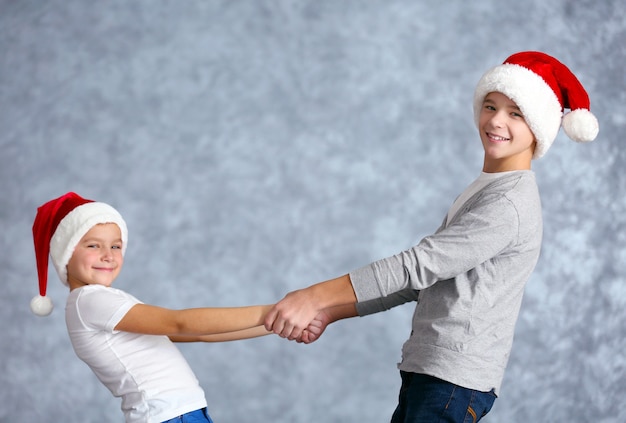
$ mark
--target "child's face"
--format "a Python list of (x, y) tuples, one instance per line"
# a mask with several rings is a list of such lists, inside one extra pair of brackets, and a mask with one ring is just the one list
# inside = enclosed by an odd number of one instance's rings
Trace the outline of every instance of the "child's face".
[(529, 169), (535, 145), (535, 139), (520, 110), (514, 102), (502, 93), (492, 92), (485, 96), (479, 118), (479, 127), (480, 135), (485, 152), (485, 171), (490, 172), (509, 170), (516, 170)]
[(115, 223), (97, 224), (83, 236), (77, 245), (67, 266), (68, 280), (70, 290), (90, 284), (96, 284), (110, 286), (118, 275), (123, 264), (121, 231)]

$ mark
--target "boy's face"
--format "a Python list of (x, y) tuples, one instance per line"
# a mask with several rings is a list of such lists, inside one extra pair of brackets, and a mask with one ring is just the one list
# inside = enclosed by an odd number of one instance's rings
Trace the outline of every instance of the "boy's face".
[(514, 102), (502, 93), (492, 92), (485, 96), (479, 118), (479, 131), (485, 154), (484, 171), (489, 172), (530, 169), (531, 162), (535, 146), (535, 139), (520, 110)]
[(98, 224), (91, 228), (79, 241), (67, 266), (68, 282), (71, 290), (83, 286), (91, 284), (97, 284), (109, 287), (118, 275), (123, 264), (121, 231), (117, 225), (113, 223), (105, 224)]

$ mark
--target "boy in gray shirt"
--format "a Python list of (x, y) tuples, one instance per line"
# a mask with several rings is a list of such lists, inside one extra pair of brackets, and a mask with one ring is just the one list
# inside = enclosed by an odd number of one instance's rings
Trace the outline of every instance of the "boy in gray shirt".
[[(499, 391), (513, 341), (513, 336), (525, 285), (538, 260), (542, 236), (541, 203), (530, 161), (544, 155), (554, 140), (561, 126), (571, 139), (580, 142), (592, 141), (598, 133), (598, 122), (589, 109), (589, 99), (582, 85), (567, 67), (549, 55), (532, 51), (513, 54), (502, 64), (487, 71), (477, 84), (473, 102), (475, 119), (484, 151), (484, 159), (482, 173), (455, 201), (438, 230), (408, 250), (353, 271), (346, 275), (290, 293), (273, 308), (265, 319), (266, 329), (292, 340), (308, 343), (318, 339), (328, 324), (340, 319), (378, 312), (409, 301), (416, 301), (411, 334), (403, 347), (400, 368), (402, 380), (398, 404), (391, 423), (405, 423), (423, 421), (475, 422), (488, 413)], [(572, 110), (563, 115), (564, 108)]]

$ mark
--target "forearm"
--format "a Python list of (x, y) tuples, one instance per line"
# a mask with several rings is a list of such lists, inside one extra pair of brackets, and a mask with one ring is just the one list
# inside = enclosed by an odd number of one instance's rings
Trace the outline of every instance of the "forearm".
[(191, 336), (208, 335), (242, 330), (263, 324), (264, 318), (272, 306), (268, 305), (262, 305), (242, 307), (222, 308), (199, 308), (180, 310), (174, 310), (143, 304), (137, 304), (131, 308), (114, 329), (129, 332), (158, 335), (177, 336)]
[(209, 335), (187, 336), (181, 335), (179, 336), (173, 335), (169, 337), (172, 342), (223, 342), (247, 339), (258, 337), (270, 334), (262, 325), (240, 330)]
[[(338, 306), (345, 306), (354, 305), (357, 301), (355, 293), (350, 280), (350, 276), (347, 274), (342, 276), (313, 285), (304, 289), (309, 291), (309, 297), (314, 306), (317, 310), (328, 309)], [(346, 312), (349, 311), (349, 308), (342, 311)]]
[(378, 298), (362, 302), (356, 304), (356, 311), (359, 316), (363, 316), (388, 310), (394, 307), (410, 302), (417, 301), (420, 291), (409, 289), (398, 291), (386, 297)]
[(272, 306), (270, 305), (265, 305), (261, 306), (255, 306), (224, 308), (203, 308), (180, 310), (180, 327), (177, 334), (208, 335), (230, 333), (256, 327), (262, 325), (265, 316)]
[(331, 307), (324, 310), (329, 317), (329, 324), (343, 319), (350, 318), (358, 316), (357, 309), (355, 304), (347, 304), (343, 305)]

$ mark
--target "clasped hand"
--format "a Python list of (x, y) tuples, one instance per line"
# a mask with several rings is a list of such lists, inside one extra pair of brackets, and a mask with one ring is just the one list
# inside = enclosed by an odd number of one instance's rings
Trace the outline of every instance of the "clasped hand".
[(274, 306), (267, 314), (265, 318), (264, 323), (266, 330), (270, 331), (284, 338), (291, 340), (295, 340), (299, 342), (308, 343), (312, 342), (320, 336), (326, 326), (324, 322), (323, 316), (319, 316), (321, 311), (317, 306), (310, 289), (306, 288), (288, 293), (284, 298), (274, 305)]

